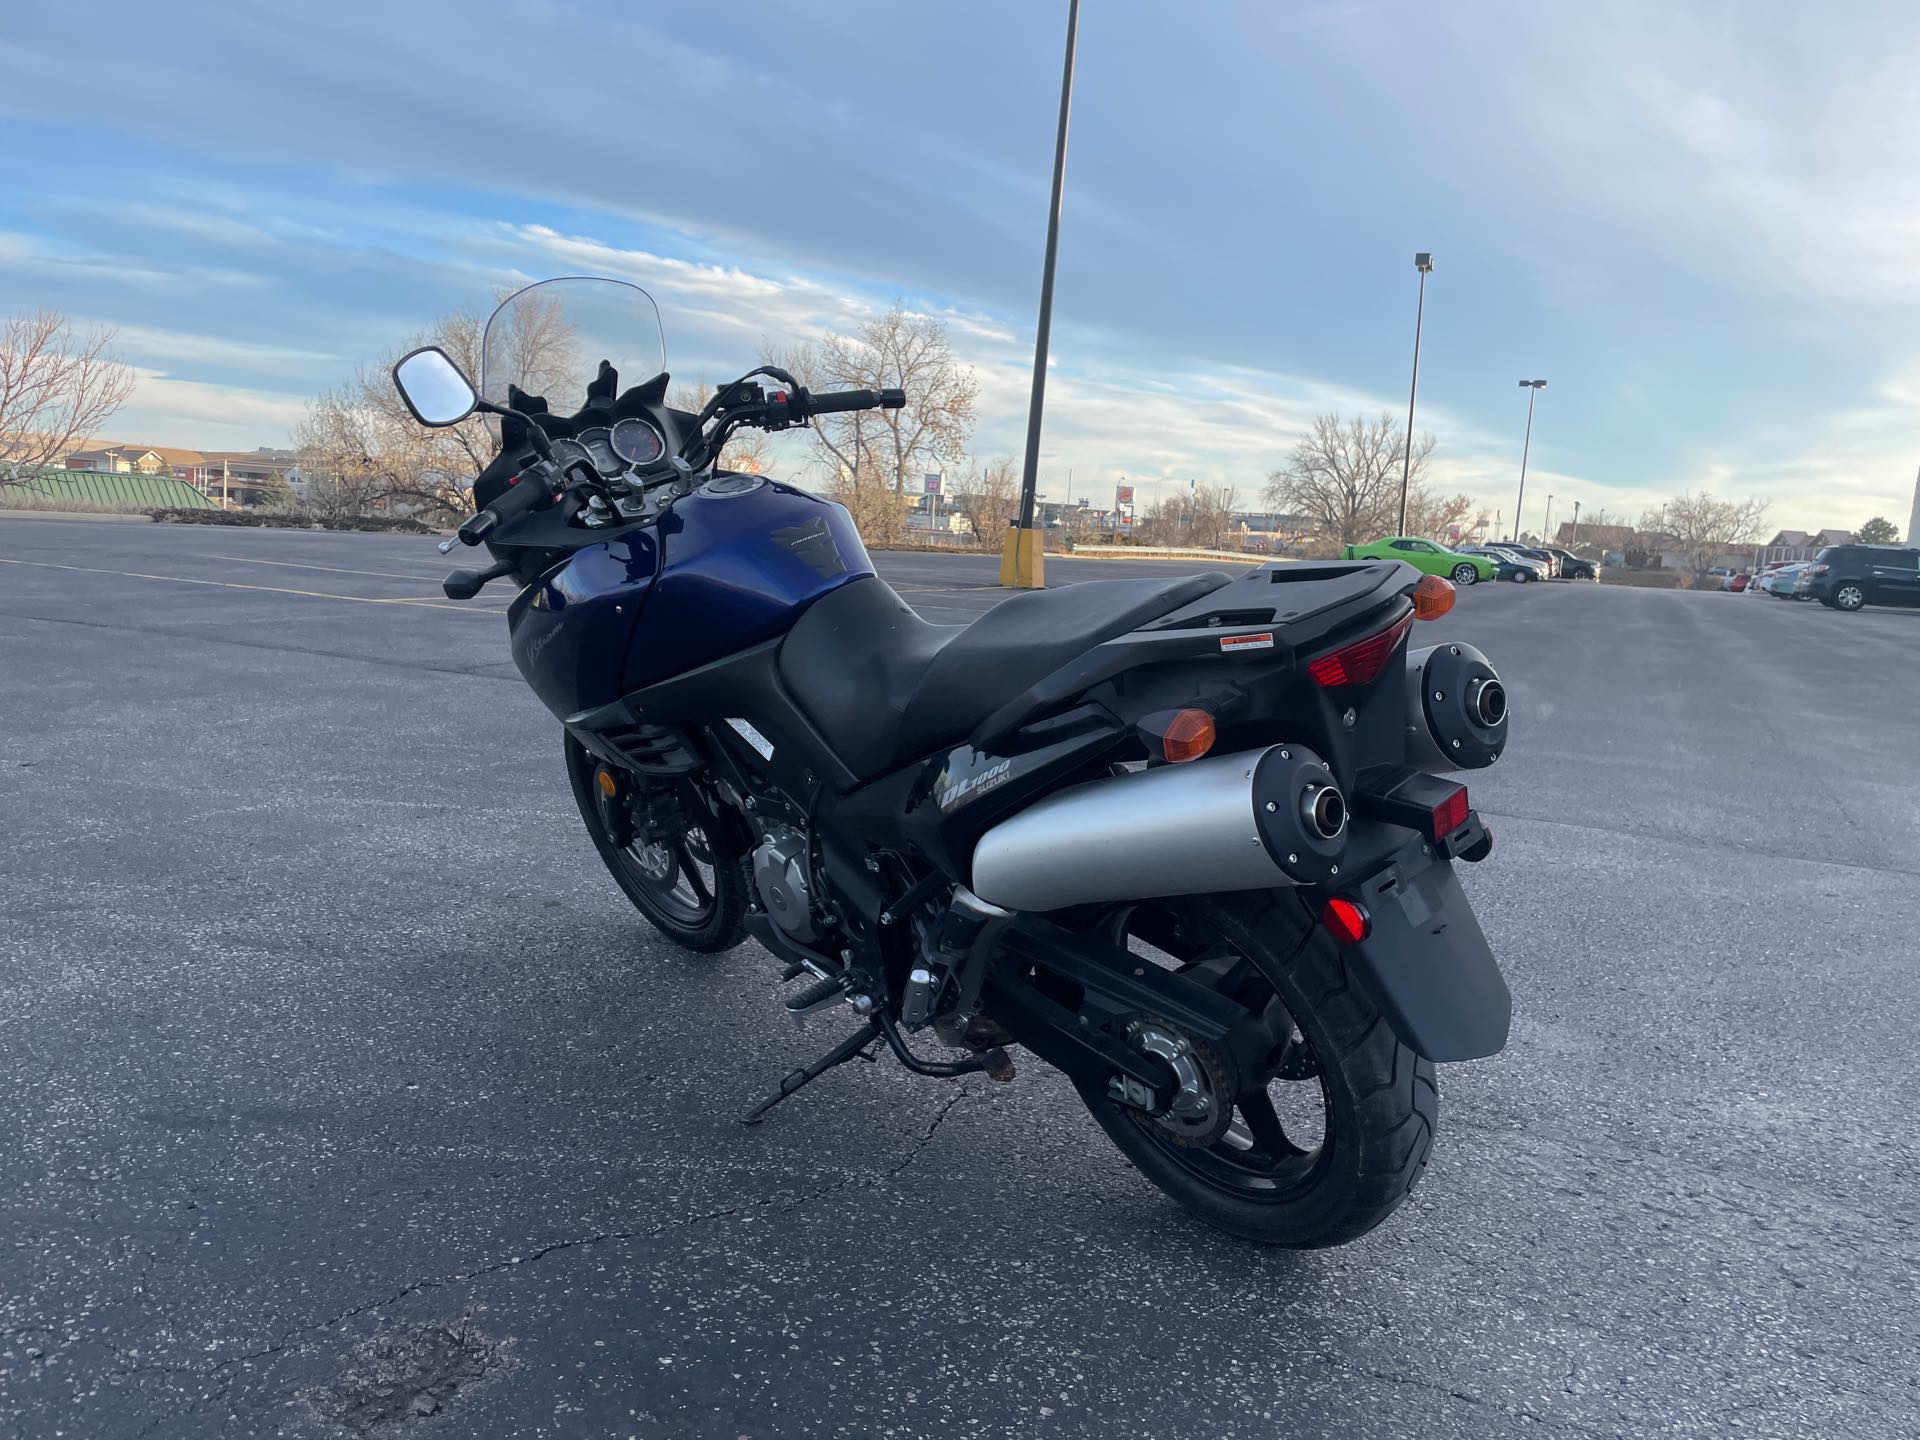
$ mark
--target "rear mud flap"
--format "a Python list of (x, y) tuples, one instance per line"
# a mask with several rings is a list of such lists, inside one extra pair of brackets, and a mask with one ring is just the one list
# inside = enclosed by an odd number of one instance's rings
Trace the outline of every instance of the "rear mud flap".
[(1433, 1062), (1462, 1061), (1496, 1054), (1506, 1045), (1511, 1019), (1511, 995), (1496, 961), (1449, 861), (1427, 858), (1416, 844), (1349, 894), (1365, 907), (1372, 921), (1369, 937), (1351, 947), (1354, 971), (1408, 1047)]

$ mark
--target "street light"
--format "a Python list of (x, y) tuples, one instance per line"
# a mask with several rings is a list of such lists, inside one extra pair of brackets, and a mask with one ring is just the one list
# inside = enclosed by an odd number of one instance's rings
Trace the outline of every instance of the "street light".
[(1521, 527), (1520, 518), (1524, 495), (1524, 488), (1530, 444), (1530, 437), (1534, 406), (1538, 391), (1548, 385), (1545, 379), (1523, 379), (1518, 382), (1519, 387), (1530, 389), (1529, 405), (1525, 440), (1523, 444), (1523, 460), (1520, 474), (1519, 495), (1516, 502), (1516, 518), (1511, 537), (1513, 542), (1518, 542)]
[(1410, 472), (1411, 452), (1423, 316), (1425, 277), (1434, 270), (1432, 252), (1415, 252), (1414, 263), (1420, 276), (1416, 312), (1416, 332), (1409, 403), (1409, 415), (1405, 451), (1403, 455), (1403, 482), (1400, 496), (1399, 517), (1396, 534), (1405, 535)]
[(1554, 495), (1549, 493), (1545, 519), (1543, 525), (1542, 539), (1544, 543), (1550, 543), (1552, 539), (1551, 522), (1551, 513)]
[(1577, 545), (1578, 524), (1581, 501), (1575, 499), (1572, 536), (1570, 540), (1569, 549)]

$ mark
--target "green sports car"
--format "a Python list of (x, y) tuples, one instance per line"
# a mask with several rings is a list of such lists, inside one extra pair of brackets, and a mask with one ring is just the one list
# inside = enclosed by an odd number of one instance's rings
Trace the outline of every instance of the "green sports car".
[(1491, 581), (1497, 577), (1497, 562), (1487, 557), (1454, 551), (1436, 542), (1414, 537), (1386, 537), (1364, 545), (1345, 547), (1344, 559), (1401, 559), (1425, 572), (1445, 577), (1458, 585), (1470, 585), (1482, 580)]

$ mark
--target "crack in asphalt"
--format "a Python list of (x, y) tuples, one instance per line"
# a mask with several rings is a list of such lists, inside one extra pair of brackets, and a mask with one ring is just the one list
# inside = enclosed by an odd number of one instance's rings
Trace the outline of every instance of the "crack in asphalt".
[(551, 1255), (602, 1244), (653, 1238), (671, 1231), (744, 1215), (748, 1217), (764, 1213), (786, 1214), (814, 1204), (862, 1180), (883, 1183), (902, 1174), (922, 1155), (953, 1110), (971, 1093), (959, 1085), (955, 1092), (939, 1108), (902, 1160), (878, 1176), (847, 1175), (780, 1206), (742, 1204), (698, 1212), (650, 1227), (611, 1230), (549, 1243), (517, 1256), (443, 1277), (413, 1281), (381, 1297), (358, 1304), (327, 1318), (289, 1329), (262, 1347), (200, 1365), (116, 1365), (109, 1373), (116, 1376), (164, 1375), (226, 1378), (219, 1394), (195, 1401), (196, 1407), (224, 1395), (231, 1386), (234, 1368), (299, 1350), (308, 1337), (427, 1291), (460, 1287), (537, 1263)]

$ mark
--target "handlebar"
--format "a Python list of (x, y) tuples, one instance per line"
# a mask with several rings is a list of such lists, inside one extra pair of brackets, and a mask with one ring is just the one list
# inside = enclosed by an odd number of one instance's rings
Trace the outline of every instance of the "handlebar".
[(875, 409), (902, 409), (905, 403), (904, 391), (896, 388), (883, 390), (861, 389), (825, 394), (806, 393), (805, 408), (807, 414), (820, 414)]
[(553, 481), (551, 467), (542, 462), (523, 472), (515, 483), (490, 505), (467, 520), (456, 533), (456, 538), (468, 546), (478, 545), (492, 531), (528, 512), (553, 502)]

